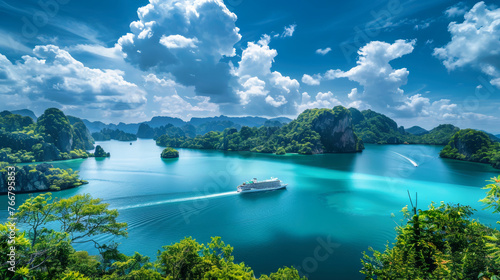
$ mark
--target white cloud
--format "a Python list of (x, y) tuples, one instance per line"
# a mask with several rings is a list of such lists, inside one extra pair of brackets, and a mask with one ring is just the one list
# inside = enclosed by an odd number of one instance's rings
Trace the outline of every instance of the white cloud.
[(489, 9), (484, 2), (479, 2), (469, 11), (465, 14), (463, 23), (451, 22), (447, 28), (452, 37), (450, 42), (443, 47), (434, 49), (434, 55), (443, 61), (444, 66), (451, 71), (466, 66), (470, 66), (480, 70), (484, 73), (492, 77), (491, 83), (500, 88), (500, 84), (498, 82), (500, 78), (500, 23), (500, 8), (495, 9), (493, 8)]
[(233, 57), (236, 53), (234, 46), (242, 38), (236, 25), (237, 16), (226, 8), (222, 0), (171, 0), (167, 1), (155, 0), (150, 0), (148, 5), (138, 8), (138, 19), (130, 24), (130, 32), (122, 36), (117, 42), (117, 46), (123, 53), (127, 61), (137, 66), (142, 70), (153, 70), (157, 72), (171, 73), (177, 82), (186, 86), (194, 86), (197, 95), (210, 97), (210, 101), (218, 103), (235, 102), (237, 99), (230, 86), (231, 81), (230, 67), (228, 63), (220, 60), (225, 57)]
[(342, 103), (335, 97), (331, 91), (323, 93), (324, 92), (318, 92), (313, 100), (311, 100), (311, 96), (306, 92), (302, 93), (302, 98), (301, 103), (297, 103), (295, 104), (299, 113), (307, 109), (320, 108), (332, 108), (338, 105), (342, 105)]
[(466, 8), (464, 3), (462, 2), (459, 3), (450, 7), (444, 12), (447, 17), (451, 18), (455, 17), (462, 16), (466, 13)]
[(268, 35), (264, 35), (261, 40), (256, 43), (252, 42), (248, 42), (247, 48), (243, 50), (241, 59), (238, 67), (235, 71), (235, 74), (240, 77), (246, 76), (246, 75), (250, 76), (261, 77), (261, 78), (270, 74), (272, 65), (274, 60), (278, 53), (275, 49), (271, 49), (268, 45), (270, 41), (270, 37)]
[(287, 76), (283, 76), (280, 72), (275, 71), (271, 73), (270, 81), (272, 85), (276, 88), (281, 90), (285, 93), (289, 93), (292, 91), (297, 90), (299, 89), (300, 85), (298, 81)]
[(241, 104), (244, 105), (248, 104), (253, 96), (263, 96), (267, 95), (268, 92), (269, 91), (265, 90), (266, 83), (258, 78), (256, 77), (251, 77), (247, 78), (248, 76), (244, 78), (239, 80), (244, 80), (244, 81), (241, 86), (245, 89), (243, 90), (238, 90), (237, 93), (240, 96), (241, 100)]
[(154, 102), (160, 104), (160, 112), (162, 115), (166, 115), (174, 117), (178, 117), (188, 121), (192, 117), (197, 117), (214, 116), (220, 114), (218, 105), (210, 102), (210, 100), (208, 97), (204, 97), (198, 96), (189, 102), (177, 94), (162, 96), (154, 96), (153, 98)]
[(299, 93), (300, 83), (295, 79), (283, 75), (277, 71), (272, 71), (274, 59), (278, 54), (276, 50), (269, 47), (271, 41), (271, 37), (264, 34), (258, 42), (248, 42), (247, 46), (242, 52), (241, 58), (237, 66), (232, 68), (231, 72), (237, 79), (238, 84), (235, 86), (236, 92), (240, 99), (241, 106), (225, 107), (230, 113), (235, 114), (235, 113), (242, 114), (247, 113), (271, 116), (276, 115), (291, 115), (296, 113), (296, 109), (293, 102), (299, 98)]
[(329, 47), (328, 47), (324, 49), (318, 49), (317, 48), (316, 53), (320, 55), (325, 55), (329, 53), (332, 49)]
[(197, 48), (197, 43), (199, 42), (197, 38), (187, 38), (181, 35), (175, 34), (177, 35), (173, 35), (167, 36), (163, 35), (160, 39), (160, 43), (170, 49), (183, 48)]
[(304, 74), (302, 78), (302, 82), (309, 85), (320, 85), (321, 76), (319, 75), (314, 75), (314, 77), (307, 74)]
[(297, 26), (296, 24), (291, 24), (293, 25), (285, 26), (284, 29), (283, 33), (279, 34), (276, 34), (272, 37), (282, 37), (280, 38), (292, 37), (294, 33)]
[(287, 27), (286, 26), (282, 36), (285, 37), (292, 37), (295, 31), (295, 28), (298, 26), (295, 24), (293, 24), (291, 25)]
[(279, 107), (287, 103), (287, 101), (283, 95), (280, 95), (276, 97), (276, 99), (270, 96), (267, 96), (265, 99), (266, 103), (267, 103), (274, 107)]
[(67, 106), (75, 106), (105, 110), (129, 110), (138, 108), (146, 103), (146, 92), (133, 83), (124, 80), (124, 72), (119, 70), (103, 69), (96, 69), (87, 67), (81, 62), (73, 58), (68, 52), (52, 45), (36, 46), (33, 50), (34, 56), (26, 55), (22, 57), (23, 61), (12, 63), (4, 56), (0, 54), (0, 91), (0, 95), (8, 95), (21, 94), (28, 97), (32, 103), (45, 102)]

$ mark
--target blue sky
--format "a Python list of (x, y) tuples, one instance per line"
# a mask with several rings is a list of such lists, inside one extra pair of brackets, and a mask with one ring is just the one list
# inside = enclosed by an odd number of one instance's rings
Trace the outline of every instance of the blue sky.
[(163, 0), (139, 1), (135, 0), (111, 1), (42, 0), (38, 1), (0, 0), (0, 110), (28, 108), (40, 115), (46, 107), (57, 107), (72, 115), (107, 122), (138, 122), (160, 115), (184, 118), (221, 115), (295, 116), (306, 108), (330, 108), (337, 105), (373, 110), (386, 114), (405, 126), (419, 125), (429, 129), (441, 123), (451, 123), (463, 128), (470, 127), (499, 133), (500, 77), (500, 8), (491, 1), (355, 1)]

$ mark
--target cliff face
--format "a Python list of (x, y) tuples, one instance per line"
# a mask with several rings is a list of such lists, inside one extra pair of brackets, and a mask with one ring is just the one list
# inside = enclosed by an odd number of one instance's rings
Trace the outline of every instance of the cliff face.
[(38, 128), (40, 132), (45, 133), (49, 136), (48, 142), (53, 142), (56, 146), (61, 152), (70, 152), (73, 145), (73, 139), (74, 131), (68, 119), (63, 112), (58, 109), (54, 108), (49, 108), (38, 118), (37, 122)]
[(316, 116), (312, 122), (312, 127), (321, 137), (321, 142), (324, 147), (324, 152), (359, 152), (364, 148), (363, 144), (354, 132), (353, 128), (351, 115), (349, 111), (343, 107), (338, 106), (331, 110), (325, 110)]
[[(54, 169), (51, 164), (42, 163), (35, 166), (28, 166), (16, 167), (16, 184), (15, 193), (21, 193), (45, 191), (53, 191), (62, 190), (79, 186), (87, 182), (78, 179), (78, 175), (71, 170)], [(0, 174), (0, 194), (4, 194), (8, 192), (7, 185), (7, 172), (2, 171)]]

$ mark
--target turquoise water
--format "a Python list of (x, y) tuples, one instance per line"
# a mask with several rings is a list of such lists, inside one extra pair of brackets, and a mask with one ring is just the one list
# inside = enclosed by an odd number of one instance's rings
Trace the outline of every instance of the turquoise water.
[[(81, 193), (89, 193), (102, 199), (120, 212), (120, 220), (128, 223), (129, 239), (119, 239), (121, 251), (127, 254), (137, 251), (155, 258), (158, 249), (190, 235), (200, 242), (208, 242), (211, 236), (220, 236), (235, 248), (236, 261), (243, 261), (254, 269), (256, 275), (275, 271), (280, 267), (293, 265), (311, 279), (363, 279), (359, 273), (361, 253), (370, 246), (382, 250), (388, 241), (393, 242), (395, 222), (399, 222), (399, 210), (409, 203), (407, 189), (414, 195), (418, 191), (418, 206), (426, 209), (432, 200), (472, 205), (475, 209), (483, 209), (478, 200), (485, 196), (485, 180), (500, 173), (487, 165), (440, 159), (438, 154), (441, 147), (409, 145), (368, 145), (361, 154), (332, 154), (308, 156), (292, 155), (280, 156), (242, 152), (227, 152), (180, 149), (180, 159), (160, 160), (161, 149), (151, 140), (138, 140), (131, 145), (127, 142), (110, 141), (98, 143), (113, 156), (106, 159), (83, 159), (52, 163), (57, 167), (78, 169), (82, 178), (90, 183), (78, 188), (55, 193), (54, 196), (67, 197)], [(274, 176), (289, 184), (287, 190), (240, 195), (235, 192), (237, 185), (254, 177), (264, 179)], [(474, 216), (486, 224), (494, 224), (499, 217), (482, 210)], [(18, 202), (29, 195), (17, 195)], [(76, 248), (93, 251), (92, 246)], [(2, 209), (0, 216), (5, 220), (6, 211)], [(0, 202), (4, 206), (7, 198), (2, 196)], [(391, 218), (391, 213), (397, 213), (397, 218)]]

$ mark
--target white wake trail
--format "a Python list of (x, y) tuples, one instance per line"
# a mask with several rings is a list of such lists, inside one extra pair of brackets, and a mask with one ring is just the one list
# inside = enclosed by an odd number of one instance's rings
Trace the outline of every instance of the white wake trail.
[(399, 153), (395, 152), (392, 152), (406, 159), (416, 167), (418, 167), (418, 164), (416, 162), (409, 158)]
[(226, 196), (235, 195), (239, 193), (235, 191), (230, 191), (232, 192), (228, 192), (215, 194), (201, 196), (191, 197), (172, 199), (160, 201), (139, 204), (121, 207), (115, 209), (119, 210), (138, 208), (146, 207), (164, 204), (174, 203), (179, 202), (183, 202), (196, 200), (213, 198)]

